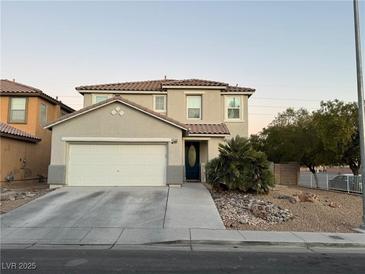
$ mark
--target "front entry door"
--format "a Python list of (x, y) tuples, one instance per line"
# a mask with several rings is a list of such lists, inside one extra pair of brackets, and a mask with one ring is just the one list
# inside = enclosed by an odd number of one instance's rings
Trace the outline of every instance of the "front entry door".
[(185, 162), (186, 176), (186, 180), (200, 180), (200, 146), (199, 142), (185, 142)]

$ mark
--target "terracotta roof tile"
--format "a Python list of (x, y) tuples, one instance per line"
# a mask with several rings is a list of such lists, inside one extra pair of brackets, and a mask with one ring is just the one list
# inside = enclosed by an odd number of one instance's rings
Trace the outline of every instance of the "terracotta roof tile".
[(76, 90), (82, 91), (83, 90), (110, 90), (131, 91), (162, 91), (162, 85), (168, 84), (169, 82), (173, 82), (177, 80), (167, 79), (163, 79), (165, 80), (154, 80), (144, 81), (132, 82), (114, 83), (108, 84), (92, 85), (82, 86), (76, 87)]
[(246, 87), (230, 86), (228, 86), (227, 89), (223, 90), (223, 92), (255, 92), (255, 89)]
[(181, 80), (169, 79), (164, 79), (162, 80), (151, 80), (147, 81), (127, 82), (106, 84), (94, 85), (80, 86), (75, 88), (81, 93), (85, 90), (99, 90), (122, 91), (162, 91), (167, 90), (162, 86), (187, 86), (185, 87), (194, 86), (211, 86), (222, 87), (222, 91), (227, 92), (254, 92), (255, 89), (243, 87), (236, 87), (230, 86), (226, 83), (214, 81), (197, 79), (185, 79)]
[(228, 86), (228, 84), (226, 83), (214, 81), (197, 79), (186, 79), (182, 80), (178, 80), (172, 81), (164, 85), (173, 86)]
[(55, 125), (69, 119), (87, 112), (107, 104), (114, 102), (118, 102), (124, 103), (133, 107), (139, 110), (156, 117), (160, 119), (173, 124), (183, 129), (187, 130), (187, 129), (186, 125), (165, 115), (155, 112), (147, 108), (126, 99), (119, 96), (115, 96), (106, 100), (89, 106), (81, 109), (69, 114), (65, 115), (54, 121), (45, 126), (45, 128), (50, 128)]
[(1, 122), (0, 123), (0, 135), (6, 137), (20, 139), (22, 139), (33, 142), (37, 142), (41, 141), (41, 139), (26, 132), (18, 129), (8, 124)]
[(191, 134), (212, 134), (225, 135), (229, 135), (230, 133), (227, 127), (224, 123), (219, 123), (221, 124), (186, 124), (186, 125), (189, 129), (188, 133)]
[(34, 96), (38, 96), (48, 101), (53, 104), (58, 104), (64, 109), (70, 112), (74, 111), (75, 110), (71, 108), (60, 101), (44, 93), (42, 90), (26, 85), (13, 81), (12, 81), (5, 79), (1, 79), (0, 86), (0, 95), (15, 95)]

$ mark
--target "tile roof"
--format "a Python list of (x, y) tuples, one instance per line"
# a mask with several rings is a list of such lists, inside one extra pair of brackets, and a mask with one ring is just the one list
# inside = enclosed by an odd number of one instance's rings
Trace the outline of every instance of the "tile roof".
[(104, 105), (106, 105), (115, 102), (119, 102), (150, 115), (155, 117), (156, 118), (166, 122), (174, 125), (182, 129), (187, 130), (187, 128), (185, 124), (181, 123), (178, 121), (168, 117), (167, 116), (153, 111), (147, 108), (126, 99), (119, 96), (115, 96), (106, 100), (89, 106), (81, 109), (69, 114), (67, 114), (52, 122), (45, 126), (45, 128), (50, 128), (57, 124), (61, 123), (72, 118), (83, 114), (98, 108)]
[(215, 135), (213, 134), (222, 135), (229, 135), (230, 133), (227, 127), (224, 123), (219, 123), (221, 124), (186, 124), (189, 130), (188, 133), (191, 134), (208, 134)]
[(41, 141), (41, 139), (26, 132), (13, 127), (13, 126), (10, 125), (2, 122), (0, 122), (0, 136), (8, 137), (10, 138), (21, 139), (32, 142), (37, 142)]
[(169, 79), (165, 79), (163, 80), (150, 80), (146, 81), (128, 82), (116, 83), (108, 84), (92, 85), (82, 86), (76, 87), (76, 90), (82, 91), (83, 90), (110, 90), (131, 91), (162, 91), (162, 85), (166, 85), (170, 82), (174, 82), (177, 80)]
[(246, 87), (231, 86), (227, 86), (227, 89), (221, 91), (226, 92), (255, 92), (255, 89)]
[(1, 79), (0, 86), (0, 95), (13, 95), (34, 96), (38, 96), (44, 99), (53, 104), (58, 104), (62, 107), (61, 108), (70, 112), (74, 111), (75, 110), (71, 108), (60, 101), (44, 93), (42, 90), (26, 85), (13, 81), (12, 81), (5, 79)]
[(197, 79), (184, 79), (182, 80), (177, 80), (169, 82), (166, 84), (164, 85), (173, 86), (228, 86), (228, 84), (226, 83), (214, 81)]
[(184, 86), (188, 87), (195, 86), (207, 86), (222, 87), (222, 92), (253, 92), (256, 90), (251, 88), (234, 86), (230, 86), (226, 83), (214, 81), (197, 79), (185, 79), (181, 80), (169, 79), (164, 79), (160, 80), (151, 80), (147, 81), (127, 82), (117, 83), (94, 85), (80, 86), (75, 88), (82, 93), (87, 90), (99, 90), (122, 91), (164, 91), (167, 89), (163, 86)]

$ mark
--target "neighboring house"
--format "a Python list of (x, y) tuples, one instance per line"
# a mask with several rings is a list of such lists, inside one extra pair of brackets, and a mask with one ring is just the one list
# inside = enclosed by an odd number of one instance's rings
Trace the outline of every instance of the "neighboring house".
[(248, 98), (254, 93), (254, 89), (228, 85), (224, 83), (197, 79), (183, 80), (166, 80), (161, 80), (85, 86), (75, 88), (84, 96), (84, 108), (50, 123), (46, 128), (52, 129), (52, 151), (49, 180), (50, 185), (97, 186), (137, 185), (142, 186), (181, 184), (186, 180), (204, 181), (205, 164), (218, 155), (218, 145), (228, 138), (238, 135), (248, 137)]
[(59, 101), (45, 94), (41, 90), (12, 81), (8, 80), (1, 80), (0, 91), (0, 151), (1, 155), (0, 168), (0, 182), (11, 181), (18, 181), (39, 179), (47, 176), (50, 161), (51, 141), (51, 132), (43, 128), (47, 123), (73, 111), (73, 109), (65, 105)]

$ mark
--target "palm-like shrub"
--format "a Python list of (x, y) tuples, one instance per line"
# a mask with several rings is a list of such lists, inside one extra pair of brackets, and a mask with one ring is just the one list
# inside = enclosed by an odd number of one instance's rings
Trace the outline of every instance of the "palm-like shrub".
[(229, 140), (224, 143), (219, 145), (219, 156), (216, 158), (208, 162), (206, 168), (207, 181), (214, 186), (224, 183), (230, 190), (239, 190), (247, 192), (252, 191), (258, 193), (267, 193), (270, 186), (274, 186), (273, 176), (269, 166), (266, 156), (263, 152), (257, 151), (253, 149), (251, 144), (247, 139), (237, 136)]

